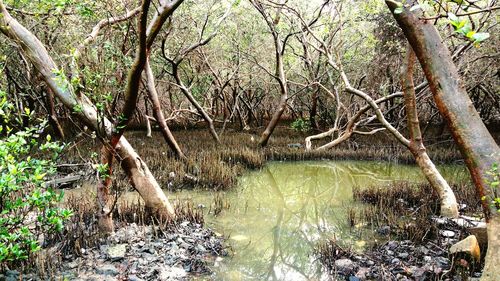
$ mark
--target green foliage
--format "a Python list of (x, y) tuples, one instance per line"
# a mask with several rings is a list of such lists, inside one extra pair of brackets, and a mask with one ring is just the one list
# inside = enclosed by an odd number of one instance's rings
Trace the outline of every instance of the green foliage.
[(489, 187), (493, 198), (489, 198), (489, 196), (484, 196), (480, 199), (485, 200), (491, 201), (489, 203), (492, 207), (496, 208), (497, 212), (500, 212), (500, 172), (498, 163), (494, 163), (491, 168), (487, 173), (490, 178), (488, 182)]
[(73, 108), (73, 112), (75, 113), (79, 113), (83, 112), (83, 108), (81, 104), (76, 104)]
[[(467, 18), (461, 19), (453, 12), (449, 12), (452, 10), (448, 8), (444, 11), (448, 10), (447, 15), (448, 21), (453, 27), (455, 32), (462, 35), (466, 38), (470, 40), (477, 46), (477, 45), (490, 37), (489, 33), (483, 32), (478, 32), (474, 31), (471, 24)], [(422, 3), (414, 5), (410, 9), (410, 11), (414, 11), (420, 9), (425, 12), (431, 12), (433, 5), (435, 10), (440, 10), (443, 6), (427, 1), (423, 1)], [(454, 9), (455, 12), (462, 8), (465, 12), (470, 5), (464, 5), (464, 3), (468, 1), (458, 0), (447, 0), (446, 2), (458, 4), (458, 9)], [(398, 3), (398, 7), (394, 10), (394, 14), (399, 14), (403, 12), (404, 8), (403, 3)]]
[(291, 123), (291, 128), (295, 130), (295, 131), (304, 132), (310, 131), (311, 128), (309, 123), (307, 119), (298, 118)]
[(403, 4), (402, 3), (398, 3), (398, 7), (394, 10), (394, 14), (401, 14), (404, 10)]
[(449, 22), (453, 27), (456, 33), (463, 35), (463, 36), (472, 41), (476, 45), (485, 40), (489, 38), (489, 33), (481, 32), (477, 32), (473, 30), (472, 29), (471, 24), (470, 24), (468, 19), (462, 19), (462, 20), (454, 14), (450, 12), (449, 14), (448, 12), (448, 18)]
[(53, 69), (52, 72), (54, 76), (54, 80), (55, 80), (57, 85), (61, 90), (66, 91), (68, 88), (68, 84), (67, 79), (65, 73), (63, 69)]
[[(59, 194), (45, 186), (45, 178), (56, 171), (55, 166), (55, 159), (62, 150), (62, 145), (52, 141), (49, 135), (43, 140), (38, 133), (46, 125), (43, 121), (41, 125), (14, 132), (9, 125), (16, 120), (11, 118), (14, 108), (7, 100), (4, 92), (0, 91), (2, 99), (2, 111), (0, 116), (4, 121), (0, 126), (2, 132), (4, 136), (0, 141), (0, 263), (27, 259), (30, 254), (40, 249), (39, 236), (63, 229), (63, 222), (71, 216), (71, 211), (58, 207), (57, 203), (62, 199), (63, 193)], [(49, 159), (39, 159), (36, 155), (44, 155)], [(25, 110), (25, 114), (31, 115), (31, 112)]]
[(99, 163), (101, 164), (96, 164), (94, 167), (97, 171), (99, 175), (103, 180), (107, 179), (110, 175), (109, 174), (109, 166), (106, 162), (106, 164), (103, 164)]

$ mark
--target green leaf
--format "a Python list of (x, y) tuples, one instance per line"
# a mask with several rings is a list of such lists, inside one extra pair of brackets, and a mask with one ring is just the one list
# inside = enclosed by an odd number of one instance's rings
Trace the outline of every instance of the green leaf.
[(35, 177), (36, 180), (41, 180), (45, 177), (46, 173), (42, 173), (44, 174), (36, 174)]
[(476, 33), (472, 35), (472, 39), (476, 42), (481, 42), (489, 38), (490, 36), (490, 34), (489, 33), (481, 32), (480, 33)]
[(473, 36), (476, 32), (474, 31), (469, 31), (465, 36), (468, 38), (472, 38)]
[(458, 29), (455, 31), (465, 36), (470, 32), (472, 31), (472, 29), (470, 25), (471, 24), (465, 24), (464, 26), (459, 29)]
[(394, 14), (401, 14), (404, 10), (403, 6), (402, 5), (398, 7), (394, 10)]

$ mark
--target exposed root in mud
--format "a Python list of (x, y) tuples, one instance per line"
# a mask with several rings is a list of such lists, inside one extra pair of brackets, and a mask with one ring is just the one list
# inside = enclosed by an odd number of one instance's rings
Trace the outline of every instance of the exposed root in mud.
[[(188, 273), (204, 274), (210, 271), (208, 264), (213, 257), (227, 255), (222, 238), (203, 226), (203, 216), (201, 211), (194, 208), (191, 202), (175, 202), (176, 220), (166, 220), (148, 215), (142, 204), (122, 204), (114, 210), (113, 216), (118, 230), (110, 236), (104, 237), (98, 231), (95, 201), (90, 196), (85, 198), (69, 198), (65, 204), (74, 211), (73, 217), (66, 223), (64, 232), (43, 237), (43, 249), (22, 264), (10, 265), (4, 275), (0, 275), (0, 280), (16, 273), (24, 280), (45, 280), (57, 277), (102, 280), (129, 280), (129, 276), (149, 280), (155, 280), (161, 277), (176, 280), (185, 279)], [(27, 272), (23, 277), (19, 272)]]
[[(439, 203), (429, 184), (411, 184), (404, 182), (398, 182), (382, 187), (358, 188), (354, 190), (354, 200), (369, 204), (366, 208), (350, 209), (348, 218), (350, 226), (361, 225), (376, 230), (379, 242), (373, 242), (363, 254), (354, 251), (349, 247), (331, 238), (316, 245), (315, 254), (332, 276), (341, 280), (352, 276), (364, 280), (455, 280), (461, 278), (476, 277), (480, 276), (481, 265), (464, 256), (449, 256), (448, 250), (451, 246), (469, 235), (468, 229), (458, 221), (439, 217)], [(453, 188), (462, 207), (461, 212), (481, 214), (480, 203), (471, 191), (473, 189), (465, 184), (455, 184)]]

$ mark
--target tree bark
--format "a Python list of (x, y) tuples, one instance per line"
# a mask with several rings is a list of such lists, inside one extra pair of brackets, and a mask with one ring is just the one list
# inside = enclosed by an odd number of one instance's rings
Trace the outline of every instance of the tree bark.
[(119, 159), (121, 160), (120, 164), (126, 173), (132, 186), (136, 189), (145, 202), (146, 210), (155, 216), (166, 217), (175, 217), (175, 212), (167, 197), (159, 185), (146, 164), (135, 151), (128, 141), (123, 136), (118, 143), (115, 149)]
[(274, 113), (264, 132), (263, 132), (259, 141), (259, 146), (263, 147), (267, 146), (270, 137), (277, 125), (282, 115), (286, 108), (288, 96), (287, 92), (285, 91), (284, 93), (282, 92), (278, 106), (277, 110)]
[[(315, 131), (319, 131), (319, 127), (318, 123), (316, 119), (317, 113), (318, 98), (318, 93), (319, 89), (315, 86), (312, 91), (313, 91), (311, 98), (311, 108), (309, 113), (310, 123), (311, 128)], [(335, 113), (338, 114), (338, 113), (339, 112)]]
[(99, 207), (100, 209), (98, 215), (98, 223), (99, 229), (101, 233), (112, 233), (114, 230), (114, 226), (112, 218), (113, 207), (113, 202), (110, 193), (112, 182), (111, 176), (112, 174), (113, 161), (114, 157), (112, 151), (103, 143), (101, 150), (101, 164), (107, 165), (107, 169), (106, 174), (98, 174), (98, 178), (97, 195)]
[(460, 149), (475, 185), (478, 197), (482, 199), (483, 209), (487, 219), (488, 229), (488, 248), (482, 280), (496, 280), (500, 274), (499, 262), (500, 258), (500, 240), (498, 231), (500, 227), (500, 214), (496, 208), (491, 202), (495, 196), (494, 188), (489, 186), (490, 179), (487, 173), (491, 170), (494, 163), (500, 163), (500, 150), (484, 124), (469, 97), (461, 80), (448, 49), (443, 43), (441, 37), (431, 21), (420, 19), (418, 14), (404, 9), (402, 13), (394, 13), (401, 4), (394, 1), (386, 0), (387, 4), (398, 24), (401, 28), (417, 56), (428, 81), (435, 101), (439, 111), (446, 121), (454, 139)]
[(401, 77), (401, 81), (403, 90), (407, 120), (410, 137), (409, 149), (414, 156), (421, 170), (429, 182), (440, 198), (441, 206), (441, 215), (446, 217), (457, 218), (459, 215), (457, 201), (453, 191), (432, 162), (427, 153), (424, 145), (417, 113), (415, 89), (413, 78), (413, 72), (416, 58), (414, 53), (410, 46), (408, 46), (406, 59), (403, 64)]
[(169, 128), (167, 124), (161, 108), (161, 106), (155, 84), (154, 76), (148, 59), (145, 66), (146, 73), (147, 79), (147, 84), (149, 96), (153, 106), (153, 114), (160, 128), (162, 135), (172, 151), (173, 151), (177, 158), (182, 159), (186, 158), (179, 146)]
[(118, 116), (112, 137), (111, 137), (110, 142), (111, 148), (114, 148), (123, 134), (127, 126), (130, 122), (136, 109), (141, 77), (148, 57), (147, 38), (147, 16), (151, 0), (142, 0), (140, 17), (138, 23), (138, 31), (139, 43), (136, 56), (127, 76), (127, 82), (124, 97), (124, 104), (121, 112)]
[(46, 96), (49, 114), (49, 122), (58, 137), (63, 140), (65, 137), (64, 131), (59, 121), (55, 107), (55, 103), (53, 94), (50, 88), (48, 88), (47, 91)]

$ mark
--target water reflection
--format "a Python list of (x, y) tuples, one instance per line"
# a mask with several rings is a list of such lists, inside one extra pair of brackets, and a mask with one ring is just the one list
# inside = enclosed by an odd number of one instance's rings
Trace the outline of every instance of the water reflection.
[[(420, 182), (424, 180), (419, 169), (414, 166), (375, 162), (349, 161), (312, 161), (306, 162), (270, 163), (260, 170), (250, 172), (241, 177), (237, 187), (223, 194), (224, 200), (228, 201), (231, 207), (223, 211), (216, 217), (208, 213), (211, 208), (206, 208), (206, 220), (208, 225), (216, 231), (229, 237), (228, 242), (232, 249), (231, 256), (217, 262), (212, 276), (200, 279), (221, 280), (329, 280), (311, 253), (314, 246), (321, 238), (332, 237), (356, 245), (362, 245), (364, 240), (373, 240), (373, 232), (348, 228), (347, 210), (351, 207), (355, 206), (352, 197), (352, 187), (384, 184), (397, 180)], [(175, 198), (192, 200), (195, 204), (211, 205), (214, 199), (214, 193), (208, 191), (186, 190), (170, 194), (170, 198)], [(467, 174), (462, 166), (440, 166), (439, 168), (446, 180), (461, 181), (467, 179)], [(122, 195), (121, 201), (138, 202), (138, 193), (131, 192)], [(67, 194), (78, 192), (85, 192), (85, 189), (68, 191)]]
[[(369, 233), (362, 234), (350, 231), (347, 224), (347, 214), (348, 206), (352, 206), (352, 186), (363, 186), (386, 183), (395, 180), (422, 181), (423, 179), (418, 168), (411, 166), (397, 165), (385, 163), (340, 161), (329, 162), (271, 163), (261, 170), (249, 173), (240, 179), (238, 188), (225, 195), (230, 202), (231, 208), (225, 211), (216, 218), (208, 216), (209, 225), (233, 238), (229, 240), (234, 250), (233, 256), (224, 260), (215, 267), (214, 280), (317, 280), (326, 279), (319, 264), (311, 254), (314, 244), (321, 238), (334, 236), (338, 239), (354, 241), (369, 239)], [(445, 176), (450, 173), (455, 177), (463, 176), (463, 170), (456, 167), (444, 167), (443, 172)]]

